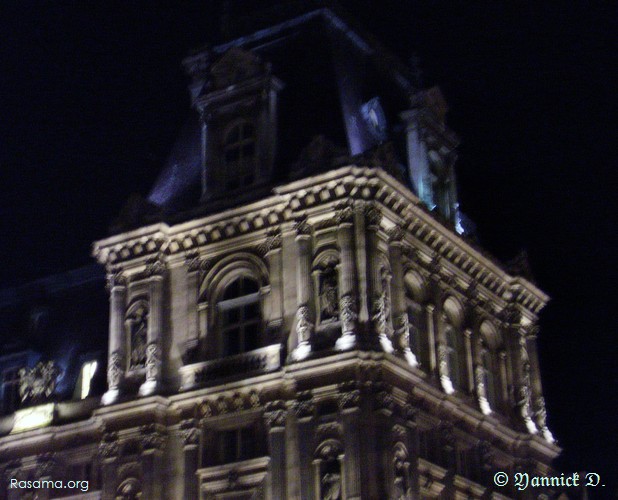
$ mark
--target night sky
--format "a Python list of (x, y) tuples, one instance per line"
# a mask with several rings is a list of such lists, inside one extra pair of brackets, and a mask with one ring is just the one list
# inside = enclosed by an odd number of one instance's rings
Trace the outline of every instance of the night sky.
[[(541, 316), (540, 352), (550, 428), (565, 451), (558, 464), (566, 472), (586, 470), (602, 474), (606, 496), (616, 492), (618, 433), (618, 353), (616, 338), (618, 230), (616, 195), (617, 190), (616, 57), (618, 50), (618, 3), (614, 2), (509, 2), (390, 1), (341, 2), (361, 24), (404, 60), (419, 59), (425, 86), (439, 84), (450, 106), (449, 123), (462, 140), (457, 171), (461, 208), (476, 222), (482, 246), (505, 262), (526, 248), (537, 284), (553, 298)], [(187, 82), (179, 61), (192, 49), (217, 40), (217, 7), (206, 1), (157, 3), (153, 2), (103, 2), (86, 7), (84, 2), (51, 2), (3, 1), (0, 18), (0, 288), (92, 263), (89, 244), (107, 235), (107, 228), (132, 192), (146, 197), (189, 113)]]

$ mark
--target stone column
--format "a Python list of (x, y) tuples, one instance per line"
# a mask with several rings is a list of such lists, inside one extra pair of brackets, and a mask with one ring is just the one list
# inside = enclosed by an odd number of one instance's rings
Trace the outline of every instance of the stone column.
[(356, 284), (356, 274), (354, 258), (354, 215), (352, 207), (343, 207), (337, 214), (338, 225), (337, 238), (340, 250), (339, 283), (340, 317), (341, 321), (342, 335), (336, 342), (336, 348), (341, 350), (350, 349), (357, 345), (357, 336), (358, 302)]
[(453, 383), (450, 377), (450, 370), (448, 358), (447, 345), (445, 331), (445, 324), (447, 320), (441, 309), (436, 309), (434, 316), (436, 331), (436, 346), (438, 362), (437, 365), (439, 380), (444, 391), (448, 394), (452, 394), (454, 391)]
[(190, 363), (195, 362), (199, 351), (199, 338), (200, 332), (198, 304), (202, 262), (196, 254), (186, 261), (187, 270), (186, 281), (186, 297), (187, 327), (185, 344), (184, 349), (184, 363)]
[(160, 389), (161, 384), (162, 362), (162, 351), (163, 313), (163, 278), (164, 266), (161, 262), (156, 262), (147, 268), (146, 272), (150, 275), (149, 282), (149, 301), (150, 307), (147, 336), (146, 380), (140, 387), (139, 392), (140, 396), (145, 396), (153, 394)]
[(283, 320), (283, 297), (282, 254), (282, 242), (281, 233), (279, 231), (269, 234), (261, 249), (267, 262), (271, 287), (270, 302), (270, 313), (268, 318), (268, 322), (271, 329), (279, 328), (282, 324)]
[(268, 498), (287, 498), (286, 483), (286, 447), (285, 428), (287, 417), (287, 410), (284, 401), (274, 401), (266, 404), (265, 418), (268, 430), (268, 437), (271, 473), (269, 478), (268, 493)]
[(532, 419), (530, 364), (526, 343), (524, 329), (520, 327), (521, 315), (514, 307), (510, 306), (503, 313), (507, 329), (507, 340), (513, 361), (513, 370), (517, 411), (528, 432), (534, 434), (539, 431)]
[(368, 295), (370, 299), (371, 322), (372, 328), (370, 332), (369, 345), (377, 347), (377, 342), (385, 352), (393, 352), (392, 337), (392, 330), (390, 322), (390, 315), (391, 305), (388, 291), (383, 285), (383, 280), (379, 250), (379, 233), (382, 216), (381, 212), (374, 205), (367, 205), (365, 209), (365, 215), (367, 239), (367, 260), (369, 272)]
[(184, 458), (184, 498), (199, 498), (198, 489), (198, 483), (196, 474), (199, 464), (199, 456), (200, 434), (196, 419), (188, 419), (181, 422), (180, 430), (183, 444)]
[(391, 295), (392, 301), (392, 309), (394, 328), (394, 339), (395, 351), (406, 359), (411, 366), (418, 366), (418, 361), (415, 355), (411, 350), (410, 345), (410, 332), (409, 321), (406, 302), (405, 285), (404, 281), (402, 259), (402, 245), (403, 231), (401, 227), (397, 226), (390, 231), (389, 246), (389, 258), (391, 267), (392, 277)]
[(476, 392), (477, 401), (482, 413), (486, 415), (490, 414), (492, 410), (487, 397), (487, 392), (485, 368), (483, 364), (481, 340), (478, 337), (474, 339), (473, 360), (474, 358), (474, 369), (473, 373)]
[(431, 376), (435, 376), (437, 371), (437, 360), (435, 326), (435, 305), (431, 303), (427, 303), (425, 308), (427, 331), (427, 338), (429, 361), (428, 371)]
[(107, 374), (108, 390), (102, 397), (101, 401), (103, 405), (108, 405), (116, 401), (120, 393), (120, 387), (124, 378), (125, 372), (126, 341), (125, 337), (124, 320), (126, 309), (126, 280), (122, 273), (108, 274), (108, 287), (110, 291), (109, 345), (108, 350), (108, 363)]
[(343, 440), (345, 444), (345, 459), (341, 471), (345, 477), (344, 482), (346, 490), (346, 498), (361, 498), (363, 485), (363, 481), (368, 481), (366, 468), (368, 464), (363, 462), (361, 459), (364, 455), (362, 450), (364, 439), (361, 435), (363, 434), (363, 423), (361, 417), (360, 401), (361, 397), (359, 390), (353, 389), (339, 395), (339, 399), (338, 403), (341, 414), (341, 420), (343, 428)]
[(163, 468), (163, 452), (166, 442), (166, 436), (158, 428), (157, 424), (150, 424), (140, 428), (142, 448), (142, 454), (141, 459), (143, 474), (143, 482), (142, 486), (143, 492), (143, 498), (158, 500), (165, 497), (165, 493), (160, 486), (162, 480), (159, 476), (160, 472)]
[(117, 474), (117, 460), (120, 450), (117, 433), (113, 432), (109, 432), (104, 434), (99, 445), (98, 453), (100, 458), (101, 474), (101, 485), (102, 499), (109, 500), (116, 498)]
[(299, 485), (300, 497), (301, 500), (315, 500), (316, 497), (313, 465), (315, 446), (315, 421), (314, 417), (315, 409), (312, 399), (303, 399), (294, 403), (293, 409), (296, 419), (297, 436), (298, 440), (299, 466), (299, 476), (296, 481)]
[(465, 328), (463, 332), (464, 338), (464, 351), (466, 371), (466, 386), (469, 393), (473, 395), (475, 386), (474, 366), (475, 352), (472, 346), (473, 340), (473, 334), (471, 328)]
[(305, 218), (298, 220), (295, 225), (297, 234), (296, 238), (298, 253), (297, 280), (297, 309), (295, 326), (297, 338), (297, 345), (291, 356), (293, 360), (301, 360), (306, 358), (311, 352), (311, 339), (314, 328), (314, 321), (315, 315), (313, 309), (314, 302), (313, 297), (314, 294), (311, 277), (311, 261), (312, 257), (311, 242), (311, 229)]
[(541, 379), (538, 356), (537, 343), (536, 341), (539, 329), (538, 325), (531, 325), (526, 332), (526, 344), (530, 361), (531, 381), (531, 392), (534, 422), (545, 439), (550, 442), (554, 442), (553, 436), (547, 426), (546, 419), (547, 415), (546, 412), (545, 401), (543, 395)]

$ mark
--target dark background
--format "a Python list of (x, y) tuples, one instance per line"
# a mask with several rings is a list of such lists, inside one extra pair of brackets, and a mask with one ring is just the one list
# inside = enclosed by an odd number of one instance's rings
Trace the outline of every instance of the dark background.
[[(367, 29), (404, 60), (419, 59), (424, 85), (439, 84), (450, 105), (449, 124), (462, 137), (457, 173), (462, 208), (477, 224), (481, 244), (500, 259), (508, 260), (525, 247), (537, 282), (553, 299), (541, 315), (540, 354), (550, 427), (565, 450), (558, 464), (566, 472), (599, 471), (606, 486), (592, 498), (616, 496), (618, 432), (617, 390), (618, 376), (616, 266), (618, 251), (616, 193), (616, 69), (618, 4), (613, 2), (532, 2), (390, 1), (369, 1), (340, 2)], [(180, 61), (193, 48), (216, 41), (220, 9), (215, 2), (116, 2), (21, 2), (3, 2), (0, 23), (0, 287), (14, 286), (32, 279), (91, 263), (90, 243), (107, 235), (107, 228), (131, 193), (148, 194), (189, 111), (188, 92)]]

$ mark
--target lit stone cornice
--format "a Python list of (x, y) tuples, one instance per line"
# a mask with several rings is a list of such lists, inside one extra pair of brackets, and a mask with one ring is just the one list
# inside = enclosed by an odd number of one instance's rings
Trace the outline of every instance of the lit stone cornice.
[[(198, 252), (208, 246), (229, 241), (237, 244), (245, 240), (248, 245), (255, 245), (256, 240), (264, 241), (268, 233), (282, 224), (291, 223), (303, 214), (310, 220), (322, 220), (329, 211), (334, 211), (343, 204), (370, 202), (382, 215), (380, 226), (386, 240), (388, 230), (400, 225), (403, 232), (402, 245), (416, 249), (416, 262), (425, 267), (438, 257), (451, 269), (447, 274), (453, 283), (475, 281), (480, 292), (488, 292), (502, 301), (514, 303), (526, 310), (530, 320), (547, 304), (548, 296), (524, 278), (510, 275), (495, 262), (429, 213), (419, 200), (408, 188), (381, 169), (348, 166), (280, 186), (273, 190), (273, 195), (257, 202), (172, 226), (158, 224), (127, 232), (95, 243), (92, 253), (100, 263), (111, 265), (129, 261), (142, 262), (162, 254), (171, 257), (188, 252)], [(458, 272), (459, 280), (452, 274)]]

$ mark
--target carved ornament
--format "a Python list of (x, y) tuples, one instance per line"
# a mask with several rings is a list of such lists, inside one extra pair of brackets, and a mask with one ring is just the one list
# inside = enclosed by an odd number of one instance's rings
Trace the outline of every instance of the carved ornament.
[(21, 403), (37, 403), (43, 401), (51, 396), (54, 392), (58, 375), (60, 375), (61, 371), (52, 360), (47, 362), (40, 362), (33, 368), (21, 368), (19, 371), (19, 392)]

